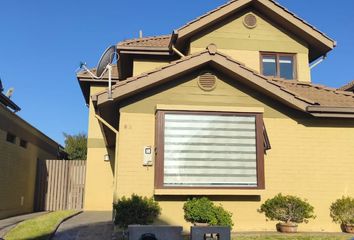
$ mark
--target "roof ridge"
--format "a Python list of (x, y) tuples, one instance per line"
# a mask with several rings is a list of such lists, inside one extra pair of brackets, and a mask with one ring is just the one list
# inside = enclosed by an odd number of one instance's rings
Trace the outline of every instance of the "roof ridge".
[(341, 90), (346, 91), (351, 88), (354, 87), (354, 80), (353, 80), (348, 83), (338, 88), (338, 90)]

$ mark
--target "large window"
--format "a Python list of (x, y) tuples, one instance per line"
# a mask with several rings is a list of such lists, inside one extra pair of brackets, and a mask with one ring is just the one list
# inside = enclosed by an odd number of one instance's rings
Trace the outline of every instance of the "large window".
[(297, 79), (296, 78), (295, 57), (295, 55), (293, 54), (268, 53), (262, 53), (261, 56), (261, 70), (263, 75), (268, 76), (272, 76), (282, 78), (289, 80)]
[(263, 156), (264, 152), (263, 137), (263, 129), (262, 114), (256, 114), (189, 112), (158, 111), (157, 116), (157, 144), (156, 179), (155, 184), (157, 188), (188, 188), (192, 187), (227, 188), (264, 188), (264, 177)]

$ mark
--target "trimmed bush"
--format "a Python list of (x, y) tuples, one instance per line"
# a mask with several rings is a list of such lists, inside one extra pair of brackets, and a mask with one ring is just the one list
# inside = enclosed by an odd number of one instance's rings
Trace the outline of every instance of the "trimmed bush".
[(142, 197), (134, 194), (129, 198), (123, 197), (113, 206), (115, 211), (115, 216), (114, 223), (121, 228), (126, 229), (129, 225), (134, 224), (145, 225), (153, 223), (156, 218), (160, 215), (161, 209), (158, 203), (152, 198)]
[(265, 214), (267, 220), (275, 220), (280, 221), (286, 223), (303, 223), (303, 222), (307, 223), (310, 218), (315, 218), (314, 211), (314, 207), (309, 204), (306, 200), (303, 200), (298, 197), (289, 195), (284, 196), (280, 193), (274, 197), (265, 201), (261, 206), (261, 207), (258, 211)]
[(205, 197), (201, 198), (196, 198), (188, 199), (186, 203), (185, 203), (183, 207), (184, 211), (184, 217), (186, 221), (193, 223), (206, 223), (213, 226), (228, 226), (232, 227), (233, 223), (231, 218), (232, 214), (224, 209), (221, 205), (216, 207), (212, 201)]
[(331, 204), (330, 209), (330, 215), (332, 218), (334, 222), (341, 224), (354, 224), (354, 198), (348, 197), (344, 197), (344, 195), (341, 199), (337, 199), (334, 203)]

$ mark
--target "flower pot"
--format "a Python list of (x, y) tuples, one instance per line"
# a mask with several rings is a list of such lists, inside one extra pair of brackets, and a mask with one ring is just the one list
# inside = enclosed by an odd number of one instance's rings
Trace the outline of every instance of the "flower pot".
[(297, 231), (298, 225), (293, 223), (278, 223), (276, 226), (276, 228), (278, 232), (287, 233), (296, 233)]
[(342, 231), (348, 233), (354, 233), (354, 224), (342, 224), (341, 227)]

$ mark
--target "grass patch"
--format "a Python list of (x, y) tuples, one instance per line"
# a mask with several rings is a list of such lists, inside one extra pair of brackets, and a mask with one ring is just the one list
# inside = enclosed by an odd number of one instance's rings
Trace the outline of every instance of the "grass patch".
[(68, 210), (66, 211), (59, 211), (53, 212), (21, 222), (7, 233), (3, 239), (10, 240), (47, 240), (55, 230), (58, 224), (66, 218), (71, 216), (77, 213), (77, 211)]

